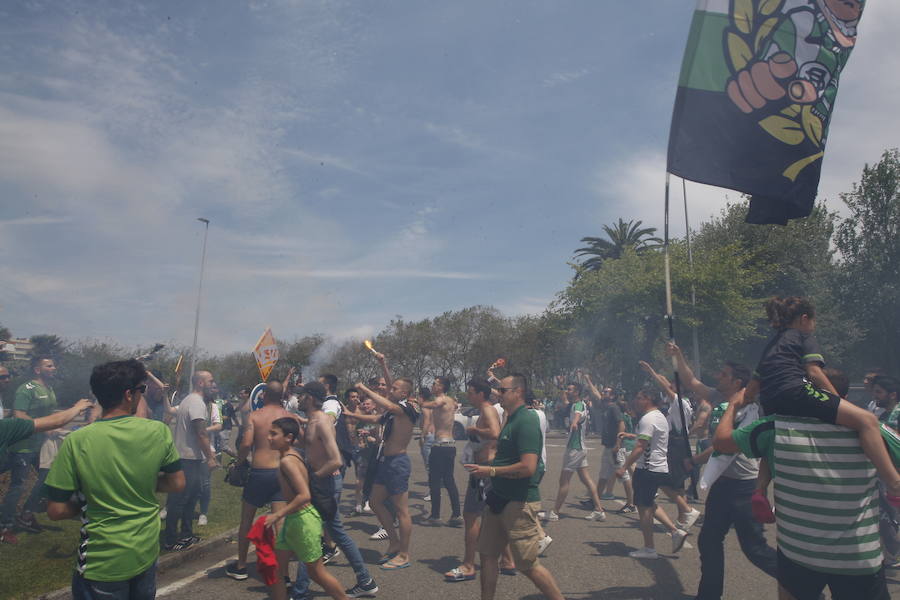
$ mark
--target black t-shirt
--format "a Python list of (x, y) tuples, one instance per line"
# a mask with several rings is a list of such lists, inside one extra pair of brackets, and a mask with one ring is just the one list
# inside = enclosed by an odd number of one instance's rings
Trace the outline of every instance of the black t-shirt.
[(617, 437), (619, 430), (619, 423), (623, 421), (622, 411), (615, 402), (608, 402), (601, 409), (601, 441), (604, 446), (611, 448), (615, 446), (617, 442)]
[(754, 375), (760, 380), (760, 399), (764, 401), (776, 398), (783, 393), (801, 387), (806, 376), (805, 365), (811, 363), (824, 367), (824, 360), (818, 343), (812, 334), (803, 333), (796, 329), (787, 329), (777, 333), (767, 345)]
[(227, 401), (223, 403), (222, 410), (222, 420), (223, 430), (228, 431), (232, 430), (236, 417), (236, 412), (233, 406), (230, 402)]

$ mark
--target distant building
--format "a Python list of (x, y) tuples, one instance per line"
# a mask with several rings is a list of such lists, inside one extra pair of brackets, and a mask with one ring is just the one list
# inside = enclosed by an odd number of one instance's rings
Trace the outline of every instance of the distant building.
[(19, 339), (13, 338), (5, 341), (0, 341), (0, 351), (5, 354), (5, 361), (28, 361), (31, 357), (31, 355), (34, 345), (29, 339)]

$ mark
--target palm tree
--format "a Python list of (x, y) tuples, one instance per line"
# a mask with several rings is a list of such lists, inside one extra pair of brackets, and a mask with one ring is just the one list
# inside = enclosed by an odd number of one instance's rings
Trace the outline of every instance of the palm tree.
[(655, 236), (657, 229), (652, 227), (642, 228), (642, 220), (625, 222), (621, 217), (615, 225), (604, 225), (603, 229), (608, 239), (596, 237), (582, 237), (581, 242), (588, 245), (575, 251), (575, 257), (587, 258), (581, 262), (582, 270), (598, 270), (605, 260), (620, 258), (626, 249), (630, 248), (639, 253), (661, 247), (663, 240)]

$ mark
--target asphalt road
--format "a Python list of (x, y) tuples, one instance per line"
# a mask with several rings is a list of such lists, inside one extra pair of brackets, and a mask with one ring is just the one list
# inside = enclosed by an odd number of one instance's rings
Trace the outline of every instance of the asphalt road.
[[(678, 599), (693, 598), (697, 588), (700, 567), (696, 541), (702, 519), (694, 526), (685, 548), (675, 555), (669, 553), (670, 541), (661, 528), (657, 528), (656, 545), (662, 556), (654, 561), (631, 559), (627, 552), (642, 545), (636, 514), (616, 515), (609, 510), (622, 506), (622, 501), (607, 502), (608, 519), (601, 523), (584, 521), (585, 512), (576, 502), (585, 495), (583, 486), (574, 478), (561, 521), (544, 525), (554, 541), (541, 561), (551, 570), (566, 598), (601, 599)], [(422, 519), (428, 515), (429, 506), (422, 499), (427, 492), (425, 471), (420, 455), (414, 451), (410, 507), (414, 522), (411, 549), (413, 564), (410, 568), (393, 572), (382, 572), (374, 563), (388, 543), (367, 539), (378, 527), (375, 516), (345, 518), (345, 522), (377, 581), (382, 599), (445, 600), (449, 598), (478, 598), (478, 581), (446, 583), (441, 574), (457, 565), (463, 551), (463, 533), (461, 528), (422, 525)], [(251, 578), (240, 583), (224, 575), (224, 564), (236, 555), (236, 543), (160, 576), (158, 598), (169, 600), (217, 600), (235, 597), (251, 599), (267, 597), (267, 590), (250, 564)], [(777, 597), (776, 582), (750, 564), (740, 550), (735, 536), (732, 532), (726, 540), (726, 578), (724, 598), (731, 600), (758, 600)], [(561, 437), (552, 435), (548, 440), (548, 470), (541, 487), (545, 507), (549, 507), (556, 494), (564, 443)], [(524, 598), (535, 600), (541, 597), (526, 577), (519, 574), (515, 576), (500, 576), (497, 598)], [(339, 555), (327, 568), (348, 588), (355, 583), (354, 575), (345, 558)], [(888, 571), (891, 596), (900, 598), (900, 572)], [(592, 439), (590, 456), (592, 472), (599, 463), (599, 441)], [(342, 510), (345, 515), (352, 507), (352, 490), (348, 487), (345, 491)], [(456, 480), (462, 494), (466, 480), (462, 466), (456, 468)], [(449, 517), (450, 508), (444, 491), (443, 517)], [(766, 534), (774, 547), (774, 527), (770, 526)], [(314, 584), (313, 590), (315, 597), (326, 597)], [(674, 515), (674, 506), (663, 502), (670, 515)], [(616, 494), (622, 494), (621, 486), (617, 485)]]

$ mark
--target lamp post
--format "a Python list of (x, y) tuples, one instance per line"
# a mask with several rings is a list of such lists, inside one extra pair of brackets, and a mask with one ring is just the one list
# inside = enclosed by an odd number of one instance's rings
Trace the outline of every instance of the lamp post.
[(201, 263), (195, 319), (194, 333), (190, 367), (190, 385), (192, 388), (192, 381), (195, 370), (198, 342), (199, 325), (201, 305), (203, 277), (205, 266), (205, 259), (209, 225), (210, 221), (200, 216), (197, 220), (205, 224), (204, 240), (202, 246)]

